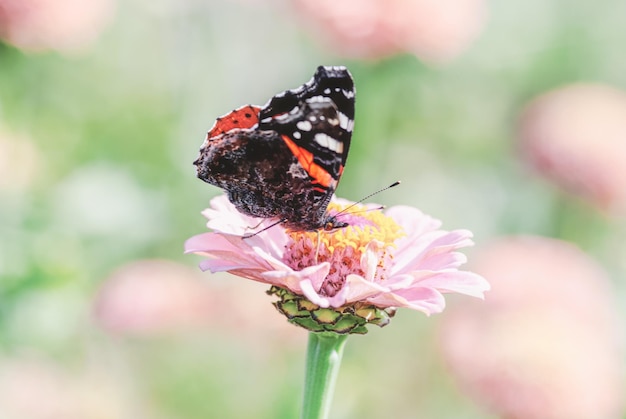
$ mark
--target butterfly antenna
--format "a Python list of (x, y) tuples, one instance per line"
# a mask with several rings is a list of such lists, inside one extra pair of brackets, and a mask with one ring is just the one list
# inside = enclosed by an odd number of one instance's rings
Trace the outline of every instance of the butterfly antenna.
[[(373, 208), (366, 208), (361, 210), (348, 212), (350, 213), (348, 214), (358, 214), (367, 212), (384, 210), (386, 207), (385, 205), (381, 205)], [(344, 213), (344, 210), (342, 210), (342, 211), (336, 214), (337, 215)], [(349, 206), (352, 207), (353, 205)], [(348, 209), (347, 207), (346, 210)]]
[[(335, 218), (349, 210), (349, 209), (378, 194), (401, 184), (400, 180), (393, 183), (372, 193), (371, 193), (355, 202), (350, 205), (334, 215)], [(377, 210), (385, 208), (384, 206), (380, 206), (382, 207), (371, 209), (372, 210)], [(364, 211), (369, 211), (369, 209)]]

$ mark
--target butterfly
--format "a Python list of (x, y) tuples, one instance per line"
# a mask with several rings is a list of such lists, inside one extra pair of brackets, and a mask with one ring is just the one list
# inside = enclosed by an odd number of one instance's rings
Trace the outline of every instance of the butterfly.
[(355, 86), (350, 72), (344, 66), (319, 66), (311, 80), (299, 87), (276, 94), (263, 106), (245, 105), (217, 119), (200, 148), (199, 158), (194, 162), (199, 179), (224, 189), (231, 203), (241, 212), (249, 216), (274, 219), (293, 231), (333, 230), (348, 225), (327, 212), (327, 208), (341, 178), (348, 154), (354, 123), (355, 101)]

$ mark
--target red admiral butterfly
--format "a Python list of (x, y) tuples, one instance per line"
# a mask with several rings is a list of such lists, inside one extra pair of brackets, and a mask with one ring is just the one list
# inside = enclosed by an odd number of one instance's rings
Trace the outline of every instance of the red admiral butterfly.
[(240, 212), (254, 217), (275, 218), (293, 231), (343, 228), (348, 225), (327, 214), (327, 208), (343, 171), (349, 149), (354, 120), (355, 89), (351, 75), (344, 66), (319, 66), (311, 80), (298, 88), (277, 94), (263, 107), (247, 105), (217, 119), (201, 147), (199, 157), (194, 163), (197, 167), (197, 176), (202, 180), (225, 190), (230, 200)]

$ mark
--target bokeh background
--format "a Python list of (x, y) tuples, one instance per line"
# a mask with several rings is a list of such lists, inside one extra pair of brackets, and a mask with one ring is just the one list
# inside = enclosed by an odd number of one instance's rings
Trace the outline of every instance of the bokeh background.
[(0, 0), (0, 417), (12, 419), (195, 418), (297, 418), (302, 386), (306, 333), (290, 325), (275, 312), (261, 285), (240, 278), (199, 273), (196, 256), (181, 254), (184, 239), (206, 230), (200, 212), (219, 191), (195, 178), (192, 161), (215, 118), (245, 103), (262, 104), (273, 94), (306, 82), (319, 64), (349, 66), (357, 86), (357, 115), (351, 152), (338, 194), (353, 201), (400, 178), (403, 185), (374, 198), (380, 204), (410, 204), (442, 220), (445, 229), (469, 228), (477, 244), (469, 253), (469, 268), (486, 276), (493, 288), (484, 302), (465, 297), (450, 298), (447, 311), (432, 317), (401, 310), (389, 326), (349, 340), (336, 391), (332, 418), (500, 418), (611, 419), (624, 417), (623, 335), (626, 269), (626, 3), (622, 1), (346, 0), (125, 0)]

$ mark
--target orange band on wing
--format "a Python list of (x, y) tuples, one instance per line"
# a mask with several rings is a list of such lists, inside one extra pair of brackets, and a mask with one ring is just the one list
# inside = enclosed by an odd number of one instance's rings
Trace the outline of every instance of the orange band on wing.
[(330, 174), (323, 168), (313, 161), (313, 154), (309, 151), (297, 145), (287, 136), (283, 135), (282, 137), (286, 144), (294, 155), (295, 155), (299, 162), (313, 180), (313, 182), (322, 186), (324, 188), (314, 188), (321, 192), (326, 192), (327, 188), (333, 186), (336, 182)]
[(254, 127), (260, 121), (258, 116), (261, 108), (253, 105), (246, 105), (229, 113), (217, 119), (213, 127), (209, 131), (206, 138), (212, 138), (230, 131), (234, 129), (245, 129)]

